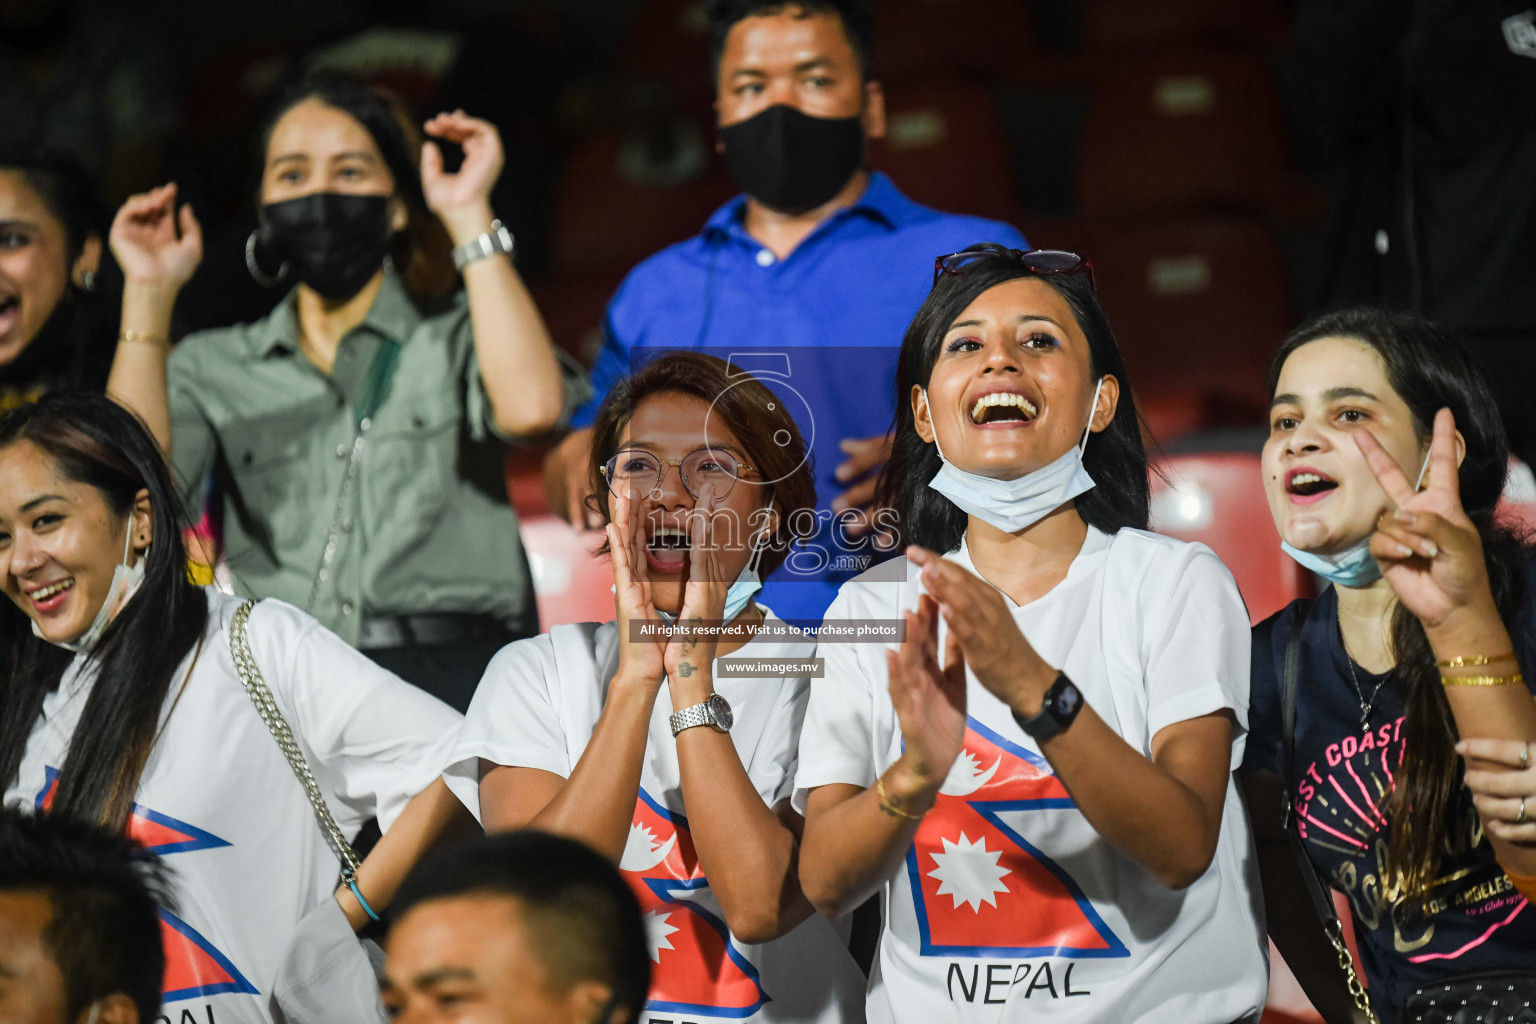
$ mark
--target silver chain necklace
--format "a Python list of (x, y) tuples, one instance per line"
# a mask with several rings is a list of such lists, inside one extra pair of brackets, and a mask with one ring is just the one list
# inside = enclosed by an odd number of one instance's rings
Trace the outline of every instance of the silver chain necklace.
[(1365, 729), (1368, 725), (1370, 717), (1375, 708), (1376, 699), (1390, 674), (1390, 670), (1384, 674), (1373, 690), (1369, 699), (1364, 696), (1355, 671), (1354, 661), (1344, 634), (1341, 611), (1336, 619), (1340, 632), (1340, 639), (1346, 658), (1346, 663), (1352, 683), (1361, 711), (1361, 728)]

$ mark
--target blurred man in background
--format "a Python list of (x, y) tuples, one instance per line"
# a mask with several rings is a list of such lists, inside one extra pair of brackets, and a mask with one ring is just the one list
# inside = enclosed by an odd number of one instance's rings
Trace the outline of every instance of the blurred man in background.
[(65, 818), (32, 815), (13, 808), (0, 809), (0, 1020), (10, 1024), (150, 1024), (160, 1012), (164, 960), (158, 906), (169, 901), (166, 879), (159, 862), (126, 838), (109, 835), (90, 825)]
[(651, 977), (648, 944), (637, 900), (613, 864), (578, 842), (532, 830), (476, 839), (421, 862), (402, 885), (392, 909), (395, 922), (388, 937), (383, 999), (393, 1019), (404, 1024), (452, 1021), (467, 1024), (632, 1024), (639, 1018)]
[(743, 193), (716, 212), (699, 235), (652, 256), (628, 275), (610, 304), (604, 326), (604, 344), (593, 371), (594, 398), (571, 420), (575, 430), (545, 461), (545, 484), (551, 509), (578, 525), (599, 526), (595, 507), (585, 504), (591, 421), (613, 383), (662, 350), (706, 349), (763, 380), (784, 399), (809, 443), (816, 470), (819, 518), (809, 544), (768, 580), (762, 598), (782, 618), (819, 620), (839, 584), (883, 557), (865, 526), (879, 470), (886, 460), (893, 409), (890, 385), (905, 328), (931, 286), (933, 258), (984, 240), (1025, 248), (1020, 232), (1004, 223), (937, 212), (907, 199), (887, 177), (866, 167), (865, 143), (886, 133), (884, 97), (870, 62), (874, 20), (867, 0), (713, 0), (709, 8), (720, 150)]

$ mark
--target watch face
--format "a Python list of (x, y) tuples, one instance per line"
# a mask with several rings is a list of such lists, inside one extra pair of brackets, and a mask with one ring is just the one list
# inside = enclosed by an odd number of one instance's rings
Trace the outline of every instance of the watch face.
[(716, 727), (724, 732), (729, 732), (733, 724), (734, 717), (731, 707), (724, 697), (718, 694), (713, 694), (709, 700), (710, 709), (714, 716)]
[(1056, 710), (1059, 716), (1070, 716), (1076, 713), (1081, 702), (1081, 694), (1074, 685), (1068, 685), (1059, 693), (1056, 703)]

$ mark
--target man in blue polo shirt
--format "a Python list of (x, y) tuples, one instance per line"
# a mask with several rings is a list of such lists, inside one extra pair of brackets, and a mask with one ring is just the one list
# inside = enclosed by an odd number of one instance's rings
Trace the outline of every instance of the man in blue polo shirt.
[(839, 585), (882, 557), (867, 530), (839, 528), (833, 517), (866, 511), (888, 451), (897, 356), (906, 327), (930, 289), (934, 257), (985, 241), (1026, 248), (1019, 231), (999, 222), (938, 212), (907, 199), (886, 176), (864, 167), (865, 140), (885, 135), (883, 90), (869, 73), (873, 17), (866, 0), (713, 0), (709, 9), (721, 150), (743, 193), (715, 213), (698, 236), (659, 252), (632, 270), (609, 305), (603, 348), (592, 373), (596, 397), (572, 417), (575, 430), (546, 460), (545, 483), (553, 509), (573, 522), (600, 525), (582, 505), (594, 412), (615, 381), (663, 350), (706, 349), (761, 379), (786, 400), (806, 437), (815, 465), (821, 528), (805, 549), (770, 578), (760, 599), (784, 619), (819, 619)]

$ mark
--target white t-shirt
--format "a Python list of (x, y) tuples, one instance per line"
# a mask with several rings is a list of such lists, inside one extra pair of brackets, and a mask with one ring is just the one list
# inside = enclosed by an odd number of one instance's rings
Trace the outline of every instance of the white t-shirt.
[[(194, 646), (173, 677), (159, 734), (141, 776), (128, 831), (172, 869), (177, 910), (160, 912), (167, 957), (164, 1016), (230, 1024), (269, 1024), (272, 982), (300, 916), (333, 893), (340, 869), (302, 787), (234, 671), (227, 626), (242, 601), (206, 587), (210, 616), (200, 653)], [(248, 637), (257, 666), (299, 743), (340, 829), (350, 837), (375, 814), (386, 831), (410, 799), (437, 778), (463, 721), (456, 711), (377, 666), (299, 610), (270, 598), (258, 603), (248, 619)], [(79, 673), (84, 658), (77, 657), (43, 707), (17, 776), (5, 793), (6, 803), (48, 805), (71, 738), (94, 681), (94, 672)]]
[[(862, 1021), (863, 977), (833, 923), (816, 914), (782, 937), (763, 944), (743, 944), (728, 933), (722, 911), (699, 864), (686, 818), (675, 740), (670, 731), (671, 699), (664, 684), (653, 707), (634, 815), (620, 868), (640, 899), (650, 941), (653, 984), (640, 1024), (813, 1022), (831, 1024)], [(570, 775), (593, 733), (618, 662), (618, 627), (614, 622), (562, 625), (547, 634), (513, 643), (496, 654), (476, 692), (446, 775), (450, 787), (479, 815), (479, 759), (501, 765), (541, 769), (562, 777)], [(754, 787), (770, 808), (790, 797), (794, 788), (796, 747), (810, 685), (807, 677), (722, 678), (717, 672), (713, 685), (734, 710), (731, 738)], [(810, 658), (816, 645), (808, 639), (792, 642), (754, 638), (731, 658)]]
[[(884, 929), (868, 995), (868, 1018), (875, 1022), (1161, 1021), (1191, 1024), (1257, 1019), (1267, 992), (1267, 952), (1246, 819), (1234, 784), (1229, 781), (1218, 844), (1210, 869), (1184, 891), (1172, 891), (1108, 844), (1088, 823), (1036, 745), (1016, 724), (1008, 708), (968, 674), (966, 743), (902, 866), (883, 887)], [(1125, 528), (1112, 537), (1091, 528), (1064, 581), (1022, 608), (1009, 602), (1022, 633), (1046, 662), (1066, 672), (1098, 715), (1133, 747), (1149, 757), (1153, 735), (1174, 723), (1230, 708), (1240, 727), (1232, 743), (1231, 766), (1241, 762), (1249, 679), (1249, 622), (1232, 576), (1208, 548)], [(809, 790), (836, 782), (867, 787), (900, 756), (902, 738), (887, 686), (884, 644), (821, 644), (826, 678), (815, 681), (801, 741), (795, 805), (803, 809)], [(827, 619), (890, 619), (916, 607), (922, 584), (909, 566), (906, 582), (849, 581), (829, 608)], [(965, 546), (945, 556), (975, 573)], [(888, 565), (879, 571), (884, 580), (903, 578)]]

